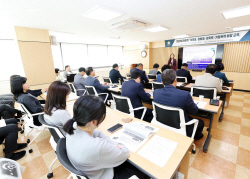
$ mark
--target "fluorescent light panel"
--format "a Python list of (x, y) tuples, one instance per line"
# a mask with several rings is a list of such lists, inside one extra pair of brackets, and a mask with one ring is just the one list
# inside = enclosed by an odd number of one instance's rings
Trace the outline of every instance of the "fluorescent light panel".
[(184, 35), (172, 36), (177, 39), (178, 38), (184, 38), (191, 37), (185, 34)]
[(237, 31), (248, 30), (250, 29), (250, 25), (248, 26), (237, 27), (233, 28), (233, 31)]
[(228, 19), (238, 17), (249, 15), (250, 15), (250, 6), (244, 6), (246, 7), (242, 7), (238, 8), (225, 11), (220, 12), (223, 14), (223, 15), (225, 19)]
[(152, 27), (144, 30), (151, 32), (158, 32), (167, 30), (169, 29), (159, 26), (155, 27)]
[(122, 15), (121, 13), (115, 12), (104, 8), (98, 7), (94, 9), (84, 14), (83, 13), (83, 17), (85, 17), (97, 20), (104, 21), (108, 21), (112, 19), (116, 18)]

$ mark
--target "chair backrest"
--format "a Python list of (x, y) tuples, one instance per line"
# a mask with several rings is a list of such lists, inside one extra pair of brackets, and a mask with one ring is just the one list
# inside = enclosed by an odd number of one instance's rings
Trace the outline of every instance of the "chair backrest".
[(131, 74), (130, 73), (126, 73), (126, 77), (129, 78), (131, 77)]
[(164, 85), (162, 83), (158, 82), (152, 82), (152, 90), (154, 90), (164, 88)]
[(185, 135), (186, 135), (186, 127), (181, 125), (181, 123), (185, 123), (185, 118), (184, 113), (182, 109), (168, 106), (157, 103), (153, 101), (152, 103), (153, 107), (153, 113), (154, 117), (152, 121), (150, 122), (157, 125), (171, 130), (182, 134)]
[(134, 117), (134, 111), (132, 110), (133, 108), (132, 104), (130, 100), (130, 98), (123, 96), (117, 95), (112, 93), (113, 99), (115, 103), (115, 107), (114, 109), (119, 111), (130, 115)]
[(68, 82), (68, 84), (70, 88), (72, 93), (76, 93), (76, 90), (74, 86), (71, 82)]
[(208, 87), (196, 86), (192, 86), (191, 88), (191, 92), (190, 92), (192, 96), (199, 97), (199, 95), (203, 95), (205, 97), (203, 98), (216, 99), (217, 93), (217, 88), (213, 87)]
[(187, 83), (188, 81), (187, 82), (187, 77), (183, 77), (177, 76), (176, 79), (177, 77), (177, 82), (182, 82)]
[(26, 108), (24, 104), (23, 106), (23, 104), (16, 101), (15, 102), (20, 106), (21, 110), (22, 111), (27, 113), (27, 117), (29, 118), (33, 118), (32, 114), (31, 114), (27, 108)]
[(65, 138), (65, 137), (61, 131), (57, 126), (49, 124), (44, 120), (44, 115), (42, 114), (43, 115), (39, 115), (38, 119), (40, 123), (41, 123), (46, 127), (48, 128), (55, 142), (57, 143), (60, 138)]
[(93, 95), (98, 96), (98, 94), (94, 86), (85, 86), (86, 89), (89, 95)]
[(56, 152), (58, 159), (65, 169), (66, 169), (70, 172), (76, 175), (82, 176), (88, 179), (87, 175), (84, 173), (80, 171), (79, 171), (73, 166), (68, 157), (66, 149), (66, 138), (62, 138), (58, 140), (57, 147)]
[(148, 74), (148, 78), (151, 79), (157, 79), (157, 75), (155, 74)]
[(77, 74), (67, 74), (67, 76), (66, 77), (68, 82), (74, 82), (74, 76)]
[(108, 83), (112, 83), (111, 79), (108, 77), (103, 77), (104, 82)]

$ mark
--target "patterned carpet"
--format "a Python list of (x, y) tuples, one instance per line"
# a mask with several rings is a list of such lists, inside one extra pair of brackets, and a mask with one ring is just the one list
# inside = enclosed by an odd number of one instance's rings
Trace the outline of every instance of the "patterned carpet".
[[(208, 151), (208, 153), (203, 153), (202, 148), (207, 132), (204, 128), (204, 137), (198, 141), (195, 141), (197, 148), (196, 155), (192, 154), (188, 179), (249, 179), (250, 177), (250, 93), (234, 91), (230, 99), (230, 104), (228, 108), (225, 108), (223, 121), (218, 124), (218, 128), (212, 131), (212, 137)], [(44, 131), (35, 141), (32, 145), (33, 153), (28, 153), (28, 148), (26, 148), (27, 153), (26, 156), (18, 161), (25, 169), (23, 176), (24, 179), (46, 179), (47, 174), (49, 171), (49, 166), (56, 156), (56, 155), (49, 142), (50, 135), (49, 131)], [(57, 160), (53, 167), (54, 179), (65, 179), (69, 176), (69, 172), (63, 168)], [(26, 142), (26, 138), (24, 134), (19, 134), (18, 142)], [(3, 145), (0, 145), (0, 157), (3, 157)], [(31, 137), (37, 134), (36, 130)], [(28, 129), (24, 132), (27, 133)]]

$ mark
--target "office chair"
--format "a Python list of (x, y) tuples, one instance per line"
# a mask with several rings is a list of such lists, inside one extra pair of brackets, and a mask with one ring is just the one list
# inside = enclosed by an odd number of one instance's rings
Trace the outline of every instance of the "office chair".
[(70, 85), (71, 92), (76, 94), (77, 96), (77, 91), (84, 91), (83, 95), (81, 96), (84, 96), (87, 91), (85, 90), (87, 89), (76, 89), (74, 85), (70, 82), (68, 82), (69, 87)]
[(100, 97), (101, 95), (105, 95), (104, 102), (105, 104), (108, 97), (109, 94), (107, 93), (97, 93), (97, 92), (94, 86), (85, 86), (86, 89), (89, 95), (94, 95)]
[(217, 89), (214, 87), (208, 87), (196, 86), (192, 86), (191, 89), (191, 93), (190, 91), (191, 96), (199, 97), (199, 95), (203, 95), (205, 97), (203, 98), (216, 99), (217, 93)]
[(178, 76), (176, 77), (177, 81), (178, 82), (182, 82), (187, 83), (188, 81), (187, 82), (187, 77), (182, 77)]
[(70, 172), (71, 172), (70, 176), (67, 178), (70, 179), (72, 176), (73, 178), (88, 179), (87, 175), (86, 174), (82, 172), (77, 170), (72, 164), (69, 159), (67, 155), (66, 146), (66, 138), (62, 138), (58, 140), (57, 145), (56, 151), (57, 157), (58, 159), (65, 169), (66, 169)]
[[(48, 124), (44, 119), (44, 115), (39, 115), (39, 122), (43, 124), (46, 128), (48, 128), (52, 136), (51, 135), (50, 142), (51, 146), (54, 150), (56, 152), (57, 143), (60, 138), (65, 138), (65, 136), (63, 134), (57, 126)], [(50, 173), (47, 174), (47, 178), (51, 178), (53, 177), (53, 173), (52, 168), (53, 164), (56, 162), (57, 158), (58, 157), (56, 157), (51, 164), (49, 168)]]
[(155, 74), (148, 74), (148, 78), (151, 79), (157, 80), (155, 79), (157, 79), (157, 75)]
[[(176, 108), (160, 104), (153, 101), (152, 103), (153, 107), (153, 116), (154, 116), (151, 122), (151, 123), (156, 125), (170, 130), (186, 136), (186, 126), (194, 124), (193, 132), (191, 138), (193, 139), (197, 129), (198, 123), (199, 122), (197, 119), (193, 119), (190, 121), (186, 123), (185, 120), (185, 118), (183, 110), (179, 108)], [(193, 144), (192, 143), (193, 147), (192, 153), (195, 153), (196, 151), (196, 147), (194, 143)]]
[(147, 109), (148, 108), (144, 107), (133, 108), (132, 104), (129, 98), (127, 97), (122, 96), (118, 95), (116, 95), (112, 93), (113, 98), (114, 100), (112, 101), (115, 101), (115, 105), (114, 110), (115, 110), (128, 114), (133, 117), (134, 117), (134, 111), (143, 109), (143, 114), (142, 112), (141, 120), (143, 120), (145, 114)]
[[(34, 150), (30, 148), (31, 145), (40, 134), (44, 131), (45, 127), (43, 125), (39, 126), (34, 125), (33, 120), (33, 116), (37, 116), (45, 113), (42, 112), (33, 114), (29, 113), (31, 112), (25, 107), (26, 106), (21, 103), (15, 102), (20, 106), (22, 111), (26, 113), (27, 113), (27, 114), (24, 119), (25, 122), (23, 124), (24, 127), (30, 127), (31, 129), (32, 130), (28, 132), (27, 137), (27, 143), (29, 143), (28, 145), (29, 153), (32, 153), (33, 151)], [(32, 141), (30, 141), (29, 136), (29, 134), (35, 129), (42, 131), (36, 135)]]
[(112, 82), (110, 78), (108, 77), (103, 77), (104, 82), (112, 84)]
[(160, 82), (152, 82), (152, 90), (154, 90), (164, 88), (164, 85)]

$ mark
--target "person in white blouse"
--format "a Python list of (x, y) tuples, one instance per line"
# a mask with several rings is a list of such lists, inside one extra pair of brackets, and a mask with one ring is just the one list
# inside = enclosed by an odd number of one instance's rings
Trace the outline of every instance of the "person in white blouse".
[(56, 80), (59, 81), (64, 81), (63, 75), (62, 77), (60, 74), (60, 70), (57, 68), (55, 68)]

